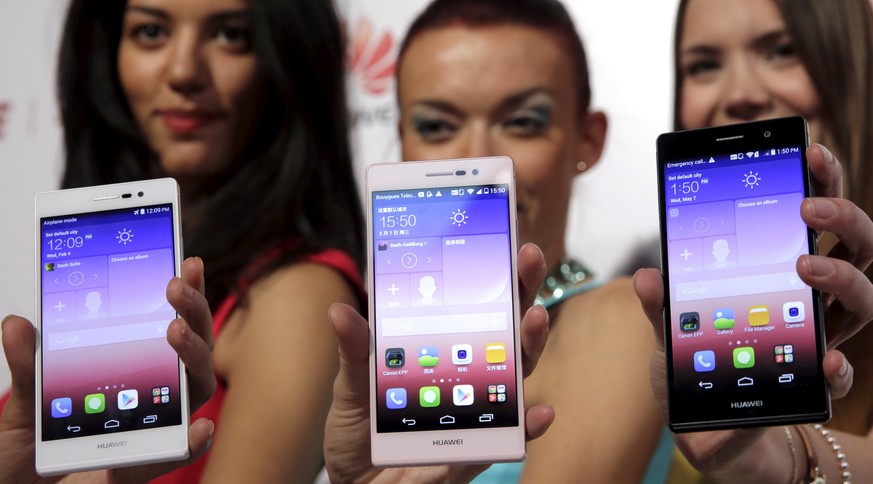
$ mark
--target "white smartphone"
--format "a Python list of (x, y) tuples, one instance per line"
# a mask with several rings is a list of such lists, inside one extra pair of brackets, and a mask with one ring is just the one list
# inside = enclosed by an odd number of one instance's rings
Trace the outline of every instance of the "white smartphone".
[(370, 358), (370, 402), (372, 463), (377, 466), (432, 465), (446, 463), (485, 463), (523, 460), (525, 453), (524, 418), (516, 256), (518, 250), (513, 163), (509, 157), (378, 164), (367, 167), (369, 321), (375, 339)]
[(36, 358), (36, 469), (40, 476), (179, 459), (188, 456), (189, 407), (184, 365), (166, 340), (167, 325), (178, 315), (165, 298), (168, 281), (179, 274), (182, 251), (178, 184), (170, 178), (41, 193), (35, 197), (36, 316), (38, 335)]

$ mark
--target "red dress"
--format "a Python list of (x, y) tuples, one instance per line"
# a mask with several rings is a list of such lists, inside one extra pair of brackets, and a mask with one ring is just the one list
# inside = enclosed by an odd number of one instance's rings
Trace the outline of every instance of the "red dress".
[[(321, 252), (306, 256), (300, 261), (323, 265), (333, 269), (340, 273), (355, 290), (359, 300), (365, 301), (363, 281), (354, 260), (346, 253), (337, 249), (328, 249)], [(173, 483), (191, 483), (199, 481), (211, 453), (208, 451), (193, 463), (157, 479), (151, 482), (168, 484)], [(217, 431), (220, 426), (219, 418), (226, 389), (224, 382), (219, 379), (215, 392), (209, 400), (195, 413), (191, 417), (191, 422), (204, 417), (213, 421)], [(213, 315), (213, 334), (217, 338), (222, 327), (237, 306), (238, 298), (236, 294), (231, 294), (224, 299)], [(8, 392), (0, 398), (0, 413), (4, 407), (9, 396)], [(276, 250), (265, 256), (265, 260), (278, 256), (280, 252)], [(241, 284), (243, 292), (248, 289), (248, 284)]]

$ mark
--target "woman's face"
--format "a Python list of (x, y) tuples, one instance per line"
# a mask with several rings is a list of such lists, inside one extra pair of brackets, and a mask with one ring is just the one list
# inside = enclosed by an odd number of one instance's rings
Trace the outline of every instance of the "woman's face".
[(401, 136), (404, 160), (412, 160), (507, 155), (514, 159), (517, 185), (519, 239), (522, 243), (533, 241), (541, 247), (550, 265), (564, 255), (564, 234), (573, 178), (578, 173), (577, 164), (584, 160), (589, 167), (600, 157), (606, 124), (603, 114), (580, 114), (574, 64), (559, 42), (548, 32), (516, 25), (473, 28), (454, 26), (426, 31), (415, 38), (405, 53), (398, 74)]
[(118, 75), (135, 120), (158, 157), (163, 172), (178, 179), (196, 182), (226, 170), (234, 157), (240, 155), (249, 139), (249, 133), (254, 120), (258, 75), (257, 62), (250, 45), (251, 29), (248, 3), (244, 0), (129, 0), (125, 13), (118, 57)]
[(758, 0), (703, 1), (691, 0), (687, 6), (681, 36), (679, 60), (682, 83), (680, 94), (680, 122), (687, 129), (728, 124), (760, 119), (796, 115), (804, 116), (809, 123), (811, 140), (820, 140), (819, 98), (806, 69), (796, 53), (793, 40), (776, 6), (772, 1)]

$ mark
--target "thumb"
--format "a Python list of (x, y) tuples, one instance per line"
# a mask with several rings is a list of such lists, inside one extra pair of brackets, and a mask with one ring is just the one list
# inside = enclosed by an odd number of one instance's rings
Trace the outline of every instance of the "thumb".
[(34, 370), (35, 330), (31, 323), (25, 319), (18, 316), (10, 315), (4, 318), (0, 327), (2, 334), (2, 344), (9, 368), (12, 382), (10, 399), (4, 412), (4, 422), (32, 423), (34, 415)]
[(342, 303), (336, 303), (329, 308), (329, 318), (337, 336), (340, 358), (340, 368), (334, 386), (334, 395), (335, 403), (359, 409), (368, 408), (369, 396), (369, 367), (370, 335), (368, 323), (353, 307)]
[(658, 350), (663, 351), (664, 347), (664, 318), (663, 314), (664, 304), (664, 285), (661, 273), (656, 269), (639, 269), (634, 275), (633, 282), (635, 291), (641, 303), (642, 309), (652, 325), (655, 335)]

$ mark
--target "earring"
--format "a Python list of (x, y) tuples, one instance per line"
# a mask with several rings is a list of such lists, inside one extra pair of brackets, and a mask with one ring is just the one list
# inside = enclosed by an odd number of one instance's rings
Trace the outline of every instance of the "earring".
[(584, 172), (587, 168), (587, 164), (583, 161), (579, 161), (576, 166), (578, 171), (580, 172)]

